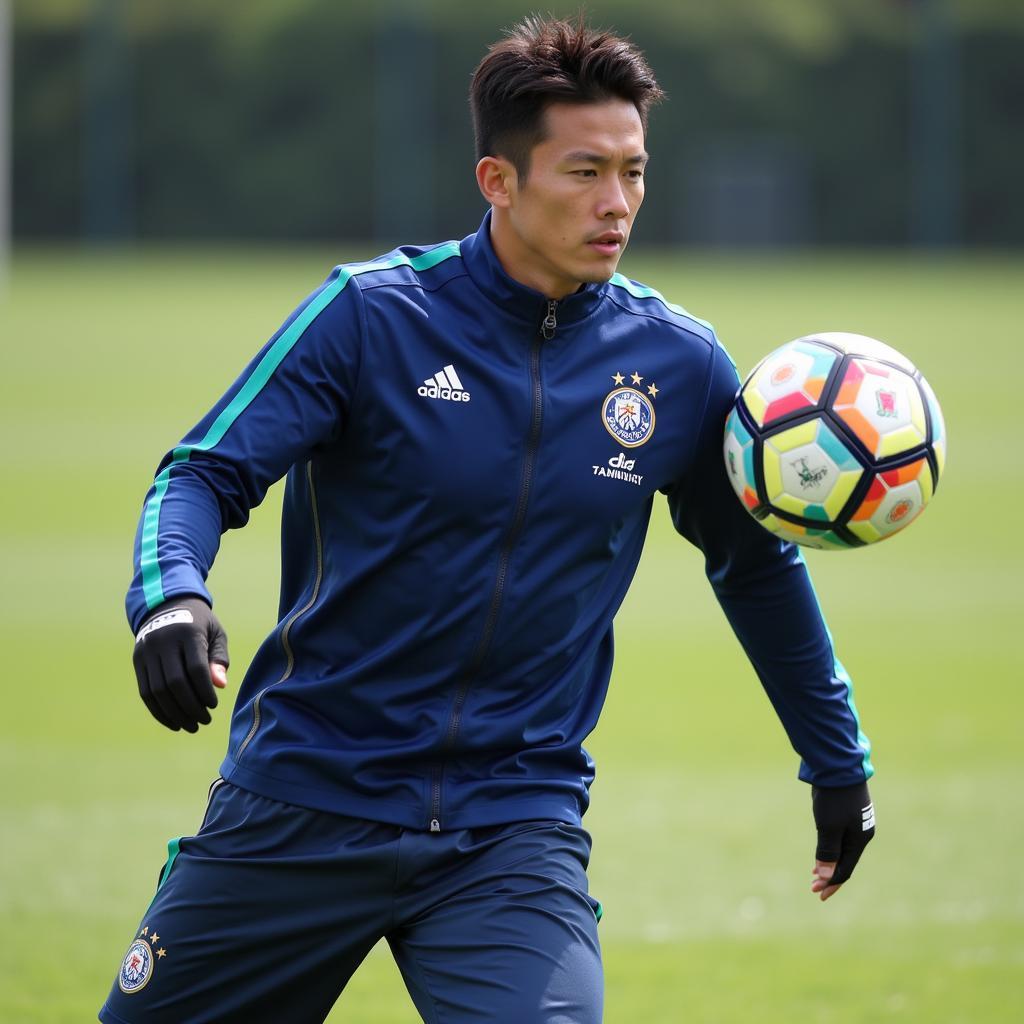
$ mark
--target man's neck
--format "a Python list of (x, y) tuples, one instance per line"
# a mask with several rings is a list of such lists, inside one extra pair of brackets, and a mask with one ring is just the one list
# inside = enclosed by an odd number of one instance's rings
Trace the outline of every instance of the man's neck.
[(583, 282), (562, 278), (537, 265), (536, 260), (509, 223), (502, 210), (492, 208), (490, 231), (491, 243), (500, 264), (510, 278), (552, 300), (560, 300), (577, 291), (583, 286)]

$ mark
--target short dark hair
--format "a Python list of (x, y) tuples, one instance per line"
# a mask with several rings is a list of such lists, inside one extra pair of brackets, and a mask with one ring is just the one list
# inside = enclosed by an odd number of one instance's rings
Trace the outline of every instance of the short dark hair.
[(587, 26), (582, 14), (572, 21), (530, 16), (509, 30), (503, 39), (493, 44), (473, 73), (470, 98), (478, 160), (486, 156), (502, 156), (511, 161), (522, 180), (528, 175), (531, 150), (545, 138), (544, 109), (553, 102), (584, 104), (619, 98), (635, 104), (646, 136), (649, 107), (664, 96), (642, 52), (625, 38)]

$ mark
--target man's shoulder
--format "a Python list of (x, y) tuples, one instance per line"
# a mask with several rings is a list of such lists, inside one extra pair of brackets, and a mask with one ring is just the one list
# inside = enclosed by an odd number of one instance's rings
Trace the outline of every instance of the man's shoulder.
[(713, 347), (716, 343), (715, 331), (710, 323), (694, 315), (681, 306), (670, 301), (656, 289), (617, 273), (608, 281), (608, 295), (620, 308), (630, 314), (654, 320)]
[(420, 287), (433, 288), (459, 274), (463, 273), (460, 242), (452, 240), (426, 246), (403, 245), (371, 260), (340, 265), (334, 271), (340, 278), (355, 281), (361, 291), (393, 287)]
[(423, 292), (435, 291), (456, 276), (464, 273), (459, 241), (449, 241), (425, 246), (404, 245), (369, 260), (337, 264), (323, 282), (298, 305), (283, 325), (282, 330), (288, 329), (298, 320), (304, 328), (323, 315), (327, 322), (345, 322), (369, 304), (389, 306), (388, 296), (407, 295), (410, 289), (419, 289)]

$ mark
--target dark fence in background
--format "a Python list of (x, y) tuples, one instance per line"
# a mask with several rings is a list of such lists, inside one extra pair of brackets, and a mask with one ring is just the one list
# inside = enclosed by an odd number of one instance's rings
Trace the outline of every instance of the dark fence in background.
[[(376, 238), (382, 245), (460, 235), (474, 227), (483, 210), (472, 175), (473, 153), (466, 98), (470, 72), (503, 23), (417, 21), (399, 0), (354, 23), (340, 4), (317, 4), (315, 17), (295, 18), (273, 34), (217, 32), (201, 22), (163, 23), (158, 31), (127, 27), (121, 0), (97, 0), (79, 21), (14, 21), (14, 230), (17, 238), (262, 239)], [(1024, 29), (978, 25), (951, 32), (926, 19), (907, 34), (848, 31), (822, 53), (799, 52), (740, 26), (710, 42), (672, 31), (640, 10), (613, 19), (645, 49), (670, 99), (651, 119), (648, 204), (636, 235), (644, 241), (716, 244), (1023, 244), (1024, 240)]]

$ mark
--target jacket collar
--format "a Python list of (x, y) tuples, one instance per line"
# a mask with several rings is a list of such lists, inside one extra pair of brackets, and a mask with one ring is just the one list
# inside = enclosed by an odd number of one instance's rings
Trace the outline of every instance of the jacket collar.
[[(504, 270), (494, 250), (490, 235), (491, 211), (488, 210), (478, 230), (461, 241), (460, 250), (467, 272), (480, 291), (490, 300), (521, 320), (539, 326), (547, 312), (548, 300), (543, 294), (516, 281)], [(604, 298), (607, 282), (585, 284), (580, 290), (558, 301), (556, 316), (560, 326), (576, 322), (590, 315)]]

